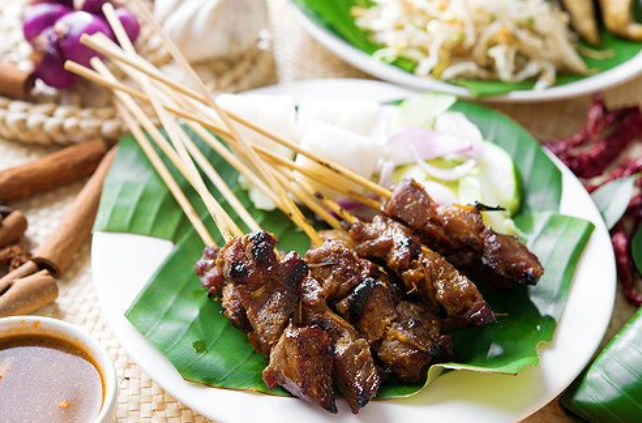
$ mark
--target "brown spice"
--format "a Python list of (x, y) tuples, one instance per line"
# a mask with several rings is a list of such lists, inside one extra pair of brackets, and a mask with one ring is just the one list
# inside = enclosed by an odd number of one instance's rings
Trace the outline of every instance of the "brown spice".
[(10, 272), (18, 268), (31, 259), (31, 256), (27, 250), (23, 247), (19, 245), (12, 245), (0, 249), (0, 265), (4, 265), (8, 266)]

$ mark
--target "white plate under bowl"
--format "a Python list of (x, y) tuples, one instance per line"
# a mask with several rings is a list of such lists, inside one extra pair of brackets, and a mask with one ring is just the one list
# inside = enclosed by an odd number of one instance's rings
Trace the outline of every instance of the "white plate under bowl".
[[(568, 169), (557, 162), (563, 174), (563, 192), (561, 212), (592, 221), (596, 228), (578, 265), (564, 314), (559, 324), (554, 341), (541, 350), (541, 365), (526, 370), (517, 376), (492, 375), (461, 371), (447, 373), (416, 396), (401, 400), (372, 402), (356, 416), (349, 413), (347, 404), (340, 402), (340, 415), (334, 416), (309, 405), (302, 400), (212, 388), (184, 381), (169, 361), (146, 340), (124, 317), (125, 312), (136, 296), (173, 248), (170, 242), (153, 238), (127, 234), (99, 233), (94, 234), (92, 265), (99, 298), (113, 330), (134, 361), (154, 380), (179, 401), (218, 423), (279, 423), (362, 422), (377, 423), (442, 421), (446, 422), (505, 423), (518, 422), (544, 406), (566, 388), (588, 362), (598, 347), (608, 326), (614, 302), (616, 278), (614, 259), (608, 232), (591, 198)], [(320, 94), (332, 97), (368, 98), (383, 101), (401, 98), (408, 95), (408, 91), (380, 82), (344, 80), (320, 80), (266, 88), (256, 91), (265, 94), (289, 94), (297, 98), (309, 94)]]
[(490, 102), (537, 102), (558, 100), (586, 95), (622, 84), (634, 78), (642, 73), (642, 51), (629, 60), (613, 68), (568, 84), (560, 85), (541, 90), (519, 90), (502, 95), (477, 98), (473, 96), (467, 88), (430, 78), (423, 78), (377, 59), (353, 46), (327, 28), (316, 22), (300, 10), (298, 6), (292, 4), (291, 7), (295, 12), (298, 21), (309, 34), (329, 50), (353, 66), (375, 77), (418, 91), (436, 91), (453, 94), (461, 98), (466, 98)]

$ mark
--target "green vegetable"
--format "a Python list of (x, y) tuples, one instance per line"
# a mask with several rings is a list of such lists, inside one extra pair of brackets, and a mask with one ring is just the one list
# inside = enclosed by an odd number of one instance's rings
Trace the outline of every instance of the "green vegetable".
[[(206, 298), (193, 271), (194, 262), (200, 257), (203, 246), (178, 207), (133, 140), (127, 137), (121, 141), (120, 150), (106, 182), (95, 230), (133, 233), (169, 239), (177, 243), (174, 250), (144, 288), (127, 313), (127, 318), (148, 340), (166, 356), (185, 379), (225, 388), (266, 391), (260, 376), (267, 359), (254, 353), (244, 334), (234, 328), (220, 313), (220, 304)], [(518, 226), (525, 235), (529, 245), (540, 257), (547, 272), (537, 287), (520, 288), (512, 292), (489, 291), (484, 294), (497, 312), (509, 314), (500, 318), (500, 324), (482, 329), (472, 329), (454, 333), (458, 363), (444, 363), (431, 369), (429, 382), (444, 369), (462, 369), (513, 374), (538, 363), (537, 346), (550, 341), (563, 309), (577, 262), (594, 227), (588, 222), (558, 214), (561, 183), (559, 171), (542, 151), (537, 142), (511, 120), (490, 109), (459, 102), (452, 107), (464, 112), (481, 127), (485, 138), (502, 142), (502, 147), (511, 152), (524, 184), (524, 206), (516, 217)], [(281, 249), (305, 251), (309, 241), (278, 212), (267, 213), (254, 209), (236, 182), (236, 175), (219, 157), (208, 151), (210, 160), (263, 227), (275, 233)], [(380, 397), (390, 398), (414, 394), (423, 387), (389, 383), (381, 390)], [(203, 217), (207, 214), (192, 190), (185, 190)], [(185, 187), (185, 181), (179, 177), (179, 183)], [(207, 219), (208, 227), (213, 228), (211, 220)]]
[(638, 273), (642, 274), (642, 225), (636, 231), (632, 239), (631, 244), (631, 254)]
[[(358, 49), (371, 55), (380, 47), (371, 41), (367, 33), (357, 27), (351, 14), (353, 6), (366, 6), (372, 2), (354, 0), (292, 0), (306, 15), (316, 23), (330, 30)], [(563, 85), (584, 79), (597, 73), (601, 73), (614, 68), (630, 60), (642, 50), (642, 43), (628, 40), (617, 37), (605, 29), (601, 30), (602, 43), (597, 49), (580, 42), (581, 47), (593, 49), (603, 53), (608, 53), (608, 57), (601, 59), (582, 57), (591, 72), (587, 75), (576, 75), (562, 74), (558, 76), (556, 85)], [(533, 88), (535, 82), (529, 81), (514, 83), (498, 81), (470, 80), (460, 80), (457, 84), (469, 89), (473, 96), (480, 97), (501, 95), (518, 90), (529, 90)], [(409, 72), (413, 72), (416, 66), (415, 62), (405, 59), (399, 59), (392, 64)]]
[(576, 380), (561, 398), (562, 405), (578, 416), (591, 423), (639, 423), (642, 419), (642, 308), (635, 315), (613, 339), (598, 356), (593, 364)]
[(630, 202), (634, 189), (634, 182), (640, 175), (636, 175), (626, 178), (618, 179), (606, 184), (593, 193), (592, 197), (598, 208), (609, 230), (615, 226), (624, 214)]
[(447, 111), (457, 100), (455, 96), (428, 92), (410, 98), (402, 102), (390, 120), (389, 127), (389, 133), (394, 134), (403, 129), (410, 127), (419, 127), (432, 128), (435, 119), (441, 114)]

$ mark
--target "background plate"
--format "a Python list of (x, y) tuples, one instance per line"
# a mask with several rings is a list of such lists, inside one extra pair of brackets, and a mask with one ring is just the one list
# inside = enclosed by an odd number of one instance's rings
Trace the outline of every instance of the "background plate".
[(299, 22), (310, 35), (332, 52), (353, 66), (367, 73), (383, 80), (395, 83), (414, 90), (422, 91), (433, 90), (456, 95), (461, 98), (490, 102), (536, 102), (557, 100), (591, 94), (595, 92), (625, 83), (642, 73), (642, 51), (630, 60), (609, 70), (585, 78), (578, 81), (541, 90), (528, 90), (514, 91), (504, 95), (484, 97), (480, 98), (472, 96), (467, 88), (434, 79), (418, 77), (406, 71), (381, 61), (360, 50), (307, 16), (299, 7), (291, 5)]
[[(558, 326), (553, 343), (542, 348), (540, 366), (528, 369), (517, 376), (490, 375), (461, 371), (446, 373), (416, 396), (402, 400), (373, 402), (357, 416), (350, 414), (346, 404), (340, 404), (341, 414), (332, 416), (296, 399), (217, 389), (184, 381), (168, 360), (157, 351), (124, 317), (124, 313), (142, 288), (172, 249), (172, 243), (154, 238), (127, 234), (94, 233), (92, 260), (93, 272), (99, 298), (114, 332), (132, 358), (154, 380), (178, 400), (209, 418), (221, 423), (246, 423), (259, 421), (266, 423), (362, 422), (381, 423), (405, 421), (431, 421), (491, 423), (510, 423), (522, 420), (552, 400), (570, 384), (588, 362), (598, 347), (608, 326), (614, 302), (616, 279), (614, 259), (608, 232), (591, 198), (568, 169), (555, 160), (563, 174), (563, 195), (560, 212), (594, 222), (595, 230), (579, 263), (564, 314)], [(332, 97), (366, 98), (381, 101), (395, 100), (410, 95), (408, 91), (383, 83), (359, 80), (318, 80), (264, 88), (253, 92), (261, 94), (288, 94), (299, 100), (303, 95), (322, 95)]]

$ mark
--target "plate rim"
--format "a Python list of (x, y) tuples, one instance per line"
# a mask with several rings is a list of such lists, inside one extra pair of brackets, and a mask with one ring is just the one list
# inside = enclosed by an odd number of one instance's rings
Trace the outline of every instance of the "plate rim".
[(408, 72), (378, 60), (357, 48), (324, 26), (316, 22), (309, 16), (294, 1), (289, 1), (290, 7), (294, 10), (295, 18), (308, 34), (330, 51), (354, 67), (370, 75), (381, 79), (417, 91), (425, 91), (432, 90), (454, 95), (462, 99), (491, 103), (535, 103), (573, 98), (591, 94), (598, 91), (616, 87), (630, 81), (642, 73), (642, 50), (631, 59), (613, 68), (577, 81), (540, 90), (519, 90), (496, 96), (478, 97), (473, 96), (468, 88), (429, 78), (420, 78)]
[[(212, 414), (209, 410), (189, 398), (185, 398), (179, 389), (157, 381), (158, 377), (152, 376), (154, 371), (145, 364), (145, 360), (138, 356), (138, 352), (132, 350), (131, 340), (122, 339), (125, 330), (119, 320), (124, 320), (125, 324), (131, 326), (130, 330), (135, 331), (135, 335), (160, 354), (146, 339), (132, 327), (123, 315), (116, 316), (110, 313), (111, 307), (107, 304), (103, 290), (108, 284), (97, 270), (101, 268), (102, 255), (105, 237), (112, 235), (120, 236), (124, 235), (135, 238), (147, 238), (173, 246), (172, 242), (146, 236), (103, 232), (96, 232), (92, 241), (92, 269), (94, 273), (94, 282), (97, 290), (100, 303), (117, 338), (133, 360), (154, 380), (175, 398), (200, 413), (210, 418), (221, 418)], [(577, 376), (589, 361), (599, 346), (608, 328), (614, 306), (616, 290), (615, 259), (611, 248), (610, 253), (606, 264), (612, 285), (605, 303), (610, 305), (602, 313), (605, 317), (595, 336), (594, 346), (580, 367), (568, 377), (568, 382), (557, 391), (524, 408), (519, 415), (520, 420), (529, 416), (543, 407), (563, 391)], [(275, 93), (290, 90), (306, 91), (306, 87), (314, 86), (318, 89), (325, 90), (330, 84), (351, 84), (358, 83), (363, 88), (370, 86), (374, 87), (394, 89), (398, 91), (403, 89), (387, 83), (375, 81), (342, 79), (322, 79), (318, 80), (302, 81), (289, 84), (283, 84), (260, 88), (252, 92), (264, 94)], [(563, 196), (567, 188), (567, 181), (574, 185), (573, 190), (581, 190), (580, 195), (590, 198), (579, 182), (565, 166), (554, 157), (550, 157), (562, 171), (564, 177)], [(582, 256), (584, 256), (599, 234), (608, 238), (608, 231), (604, 223), (599, 217), (599, 213), (596, 206), (591, 202), (593, 214), (597, 213), (598, 219), (590, 221), (596, 226), (591, 239)], [(564, 321), (566, 314), (566, 308), (558, 326), (558, 332)], [(547, 349), (553, 349), (557, 335), (556, 331), (556, 337)], [(223, 389), (202, 387), (219, 391), (228, 391)], [(256, 394), (234, 391), (241, 394), (250, 395)], [(180, 380), (186, 384), (194, 385), (189, 382)], [(540, 357), (546, 353), (540, 351)], [(578, 267), (574, 281), (580, 268)], [(599, 248), (598, 244), (592, 248)]]

